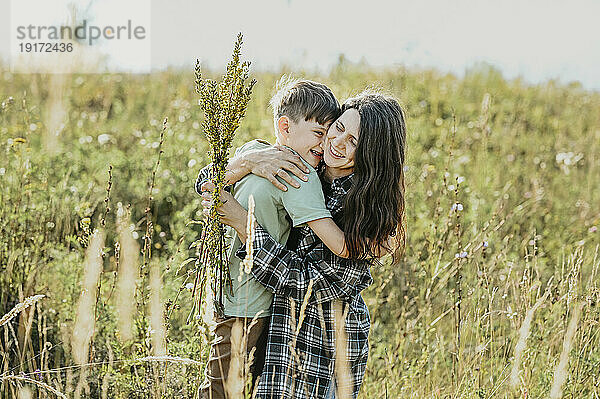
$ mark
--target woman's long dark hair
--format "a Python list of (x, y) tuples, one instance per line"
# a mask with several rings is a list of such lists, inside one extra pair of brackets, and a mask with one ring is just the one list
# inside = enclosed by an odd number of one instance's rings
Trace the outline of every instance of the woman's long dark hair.
[[(405, 208), (404, 183), (403, 167), (405, 160), (406, 129), (404, 112), (395, 99), (377, 92), (369, 90), (347, 100), (342, 106), (342, 111), (354, 108), (360, 113), (360, 128), (354, 163), (354, 175), (352, 185), (345, 199), (343, 226), (350, 258), (361, 259), (376, 257), (374, 249), (381, 246), (396, 254), (400, 248), (404, 250), (405, 242), (404, 214)], [(395, 236), (399, 248), (390, 248), (387, 244), (390, 236)]]

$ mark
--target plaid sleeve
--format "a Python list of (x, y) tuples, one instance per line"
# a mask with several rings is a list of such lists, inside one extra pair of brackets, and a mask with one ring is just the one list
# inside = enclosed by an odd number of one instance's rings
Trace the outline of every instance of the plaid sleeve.
[(201, 195), (201, 185), (212, 178), (212, 163), (210, 163), (200, 170), (197, 178), (195, 184), (195, 190), (197, 194)]
[[(316, 249), (307, 253), (304, 258), (280, 244), (263, 228), (259, 224), (255, 230), (254, 242), (253, 265), (252, 272), (257, 281), (275, 293), (289, 296), (299, 303), (303, 300), (308, 288), (309, 282), (313, 281), (313, 294), (309, 302), (320, 303), (340, 298), (349, 302), (357, 294), (357, 289), (364, 277), (365, 270), (369, 266), (363, 261), (351, 261), (340, 258), (332, 254), (326, 257), (322, 250)], [(235, 255), (243, 259), (245, 255), (244, 249), (240, 248)]]

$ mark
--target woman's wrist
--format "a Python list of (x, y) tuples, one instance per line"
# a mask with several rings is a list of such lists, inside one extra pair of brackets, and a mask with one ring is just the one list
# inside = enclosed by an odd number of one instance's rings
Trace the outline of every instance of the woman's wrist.
[(237, 232), (239, 240), (245, 243), (247, 236), (247, 212), (245, 218), (241, 218), (238, 220), (236, 220), (233, 226), (230, 226)]
[(233, 184), (240, 180), (245, 176), (251, 173), (247, 160), (242, 156), (232, 158), (229, 162), (227, 168), (227, 179), (228, 184)]
[(240, 155), (238, 162), (238, 166), (240, 170), (240, 171), (244, 173), (244, 176), (253, 172), (253, 169), (256, 164), (256, 163), (252, 161), (252, 151)]

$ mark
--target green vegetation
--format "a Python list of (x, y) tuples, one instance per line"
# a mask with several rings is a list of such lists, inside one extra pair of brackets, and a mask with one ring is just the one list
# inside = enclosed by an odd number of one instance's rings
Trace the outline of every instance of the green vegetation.
[[(554, 82), (536, 86), (503, 79), (499, 72), (485, 65), (472, 69), (461, 79), (429, 70), (413, 71), (400, 68), (375, 69), (342, 61), (328, 74), (293, 73), (328, 84), (341, 101), (369, 85), (381, 86), (396, 96), (407, 110), (408, 138), (406, 174), (407, 246), (404, 258), (394, 266), (388, 260), (371, 271), (376, 282), (364, 293), (371, 314), (370, 355), (362, 398), (510, 398), (549, 397), (556, 382), (564, 378), (563, 398), (597, 398), (600, 394), (599, 278), (600, 248), (600, 93)], [(45, 294), (0, 328), (0, 397), (15, 397), (20, 385), (53, 398), (45, 383), (70, 397), (83, 369), (72, 360), (71, 337), (85, 273), (86, 251), (96, 228), (104, 229), (103, 268), (97, 285), (99, 292), (83, 397), (147, 398), (162, 392), (167, 397), (194, 397), (207, 355), (207, 327), (200, 319), (185, 323), (193, 303), (189, 283), (195, 279), (195, 250), (189, 246), (200, 237), (201, 201), (193, 186), (199, 169), (209, 162), (209, 144), (202, 131), (202, 118), (192, 72), (171, 70), (147, 75), (16, 75), (0, 71), (0, 318), (31, 295)], [(149, 367), (153, 331), (144, 320), (146, 303), (138, 303), (135, 338), (123, 341), (117, 326), (117, 286), (120, 256), (116, 210), (125, 209), (140, 249), (138, 266), (161, 268), (168, 356), (184, 358), (160, 362), (160, 369)], [(257, 80), (247, 112), (233, 140), (234, 148), (255, 137), (273, 141), (272, 117), (267, 107), (275, 81), (288, 70), (253, 75)], [(565, 347), (568, 363), (558, 368)], [(169, 121), (161, 137), (164, 117)]]

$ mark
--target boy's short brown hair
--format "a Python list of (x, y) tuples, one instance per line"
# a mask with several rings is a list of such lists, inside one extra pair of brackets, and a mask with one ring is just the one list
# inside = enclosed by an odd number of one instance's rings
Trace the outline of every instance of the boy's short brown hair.
[(340, 115), (341, 111), (340, 104), (331, 91), (326, 85), (313, 81), (301, 79), (294, 79), (284, 75), (276, 84), (276, 93), (271, 99), (270, 104), (273, 110), (273, 115), (275, 123), (281, 116), (288, 116), (296, 123), (302, 118), (306, 121), (311, 120), (315, 120), (322, 125), (332, 122)]

